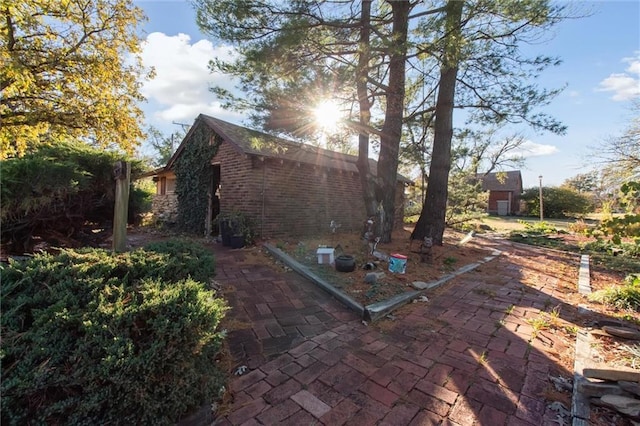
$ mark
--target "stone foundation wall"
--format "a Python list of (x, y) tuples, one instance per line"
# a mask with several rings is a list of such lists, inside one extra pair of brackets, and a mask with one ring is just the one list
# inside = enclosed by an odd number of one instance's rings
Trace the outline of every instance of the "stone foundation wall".
[(177, 220), (178, 202), (177, 196), (174, 192), (161, 195), (156, 194), (153, 199), (152, 206), (152, 212), (156, 221), (168, 223), (173, 223)]

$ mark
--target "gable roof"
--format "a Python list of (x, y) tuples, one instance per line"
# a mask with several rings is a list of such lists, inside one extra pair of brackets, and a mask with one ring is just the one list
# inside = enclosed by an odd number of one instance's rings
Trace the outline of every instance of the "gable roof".
[(478, 179), (482, 180), (482, 189), (485, 191), (510, 191), (520, 193), (523, 191), (521, 172), (519, 171), (508, 171), (504, 172), (497, 172), (477, 175)]
[[(357, 156), (342, 153), (293, 141), (230, 123), (204, 114), (200, 114), (178, 148), (163, 170), (170, 169), (184, 148), (184, 144), (188, 141), (193, 131), (199, 123), (206, 125), (240, 153), (284, 160), (357, 173)], [(371, 172), (375, 175), (377, 167), (375, 160), (369, 159)], [(398, 174), (398, 181), (411, 184), (411, 180)]]

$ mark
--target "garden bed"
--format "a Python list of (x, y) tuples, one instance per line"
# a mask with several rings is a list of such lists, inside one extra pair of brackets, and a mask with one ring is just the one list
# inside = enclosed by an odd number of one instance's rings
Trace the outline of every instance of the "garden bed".
[[(428, 283), (437, 281), (463, 267), (480, 261), (490, 254), (486, 249), (482, 249), (473, 239), (465, 244), (459, 245), (465, 234), (449, 230), (445, 233), (443, 246), (433, 246), (430, 262), (421, 262), (420, 241), (410, 241), (410, 232), (403, 230), (393, 232), (391, 243), (379, 243), (375, 250), (389, 255), (398, 253), (407, 257), (405, 274), (389, 272), (387, 261), (380, 260), (371, 254), (371, 248), (360, 235), (347, 233), (338, 233), (320, 237), (291, 240), (279, 240), (270, 242), (275, 246), (309, 269), (313, 273), (363, 306), (369, 305), (388, 300), (401, 294), (415, 291), (412, 282), (421, 282)], [(354, 256), (357, 266), (353, 272), (338, 272), (332, 264), (318, 264), (317, 249), (323, 246), (335, 248), (335, 256), (342, 254)], [(385, 273), (374, 283), (365, 282), (365, 276), (370, 273)], [(372, 269), (365, 269), (367, 265), (375, 265)]]

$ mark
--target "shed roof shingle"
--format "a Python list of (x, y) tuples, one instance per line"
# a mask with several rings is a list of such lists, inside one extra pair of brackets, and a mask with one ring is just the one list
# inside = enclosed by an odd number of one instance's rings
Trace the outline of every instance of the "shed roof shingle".
[(522, 191), (522, 180), (520, 171), (507, 171), (505, 172), (499, 172), (484, 174), (478, 174), (477, 177), (482, 180), (482, 189), (485, 191), (511, 191), (521, 193)]
[[(314, 146), (293, 141), (230, 123), (204, 114), (200, 114), (191, 129), (195, 128), (199, 120), (205, 124), (239, 151), (246, 154), (281, 159), (299, 163), (311, 164), (317, 166), (358, 173), (356, 164), (357, 156), (337, 152)], [(170, 168), (175, 160), (180, 154), (183, 145), (189, 136), (189, 132), (176, 152), (169, 161), (166, 168)], [(398, 174), (398, 180), (410, 184), (411, 180)], [(376, 172), (375, 161), (370, 159), (370, 167), (373, 174)]]

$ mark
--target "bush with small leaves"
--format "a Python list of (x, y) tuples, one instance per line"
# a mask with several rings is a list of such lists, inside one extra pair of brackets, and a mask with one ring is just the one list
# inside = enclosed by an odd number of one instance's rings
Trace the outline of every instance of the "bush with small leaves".
[[(113, 220), (115, 185), (113, 177), (113, 167), (115, 162), (123, 159), (120, 153), (89, 147), (85, 143), (68, 143), (44, 145), (22, 157), (1, 160), (0, 213), (2, 243), (10, 245), (15, 252), (31, 252), (35, 237), (44, 234), (58, 234), (83, 240), (83, 227), (88, 223), (105, 225)], [(131, 219), (150, 208), (150, 194), (139, 185), (132, 185), (129, 203), (129, 214)], [(143, 172), (142, 162), (128, 159), (131, 164), (133, 177)]]
[[(577, 216), (581, 216), (593, 210), (593, 206), (589, 197), (572, 189), (563, 187), (545, 187), (542, 189), (543, 195), (543, 214), (545, 218), (560, 218)], [(527, 214), (533, 216), (539, 215), (540, 207), (540, 203), (539, 188), (534, 187), (525, 190), (520, 198), (525, 202)]]
[(65, 250), (57, 255), (42, 254), (25, 261), (13, 261), (2, 270), (2, 340), (0, 354), (2, 365), (2, 424), (174, 424), (183, 415), (204, 403), (212, 403), (224, 387), (225, 375), (216, 366), (225, 333), (218, 328), (227, 308), (224, 300), (215, 297), (205, 284), (195, 279), (209, 279), (213, 270), (213, 258), (203, 249), (172, 241), (157, 246), (158, 250), (140, 249), (128, 253), (114, 254), (97, 249)]

